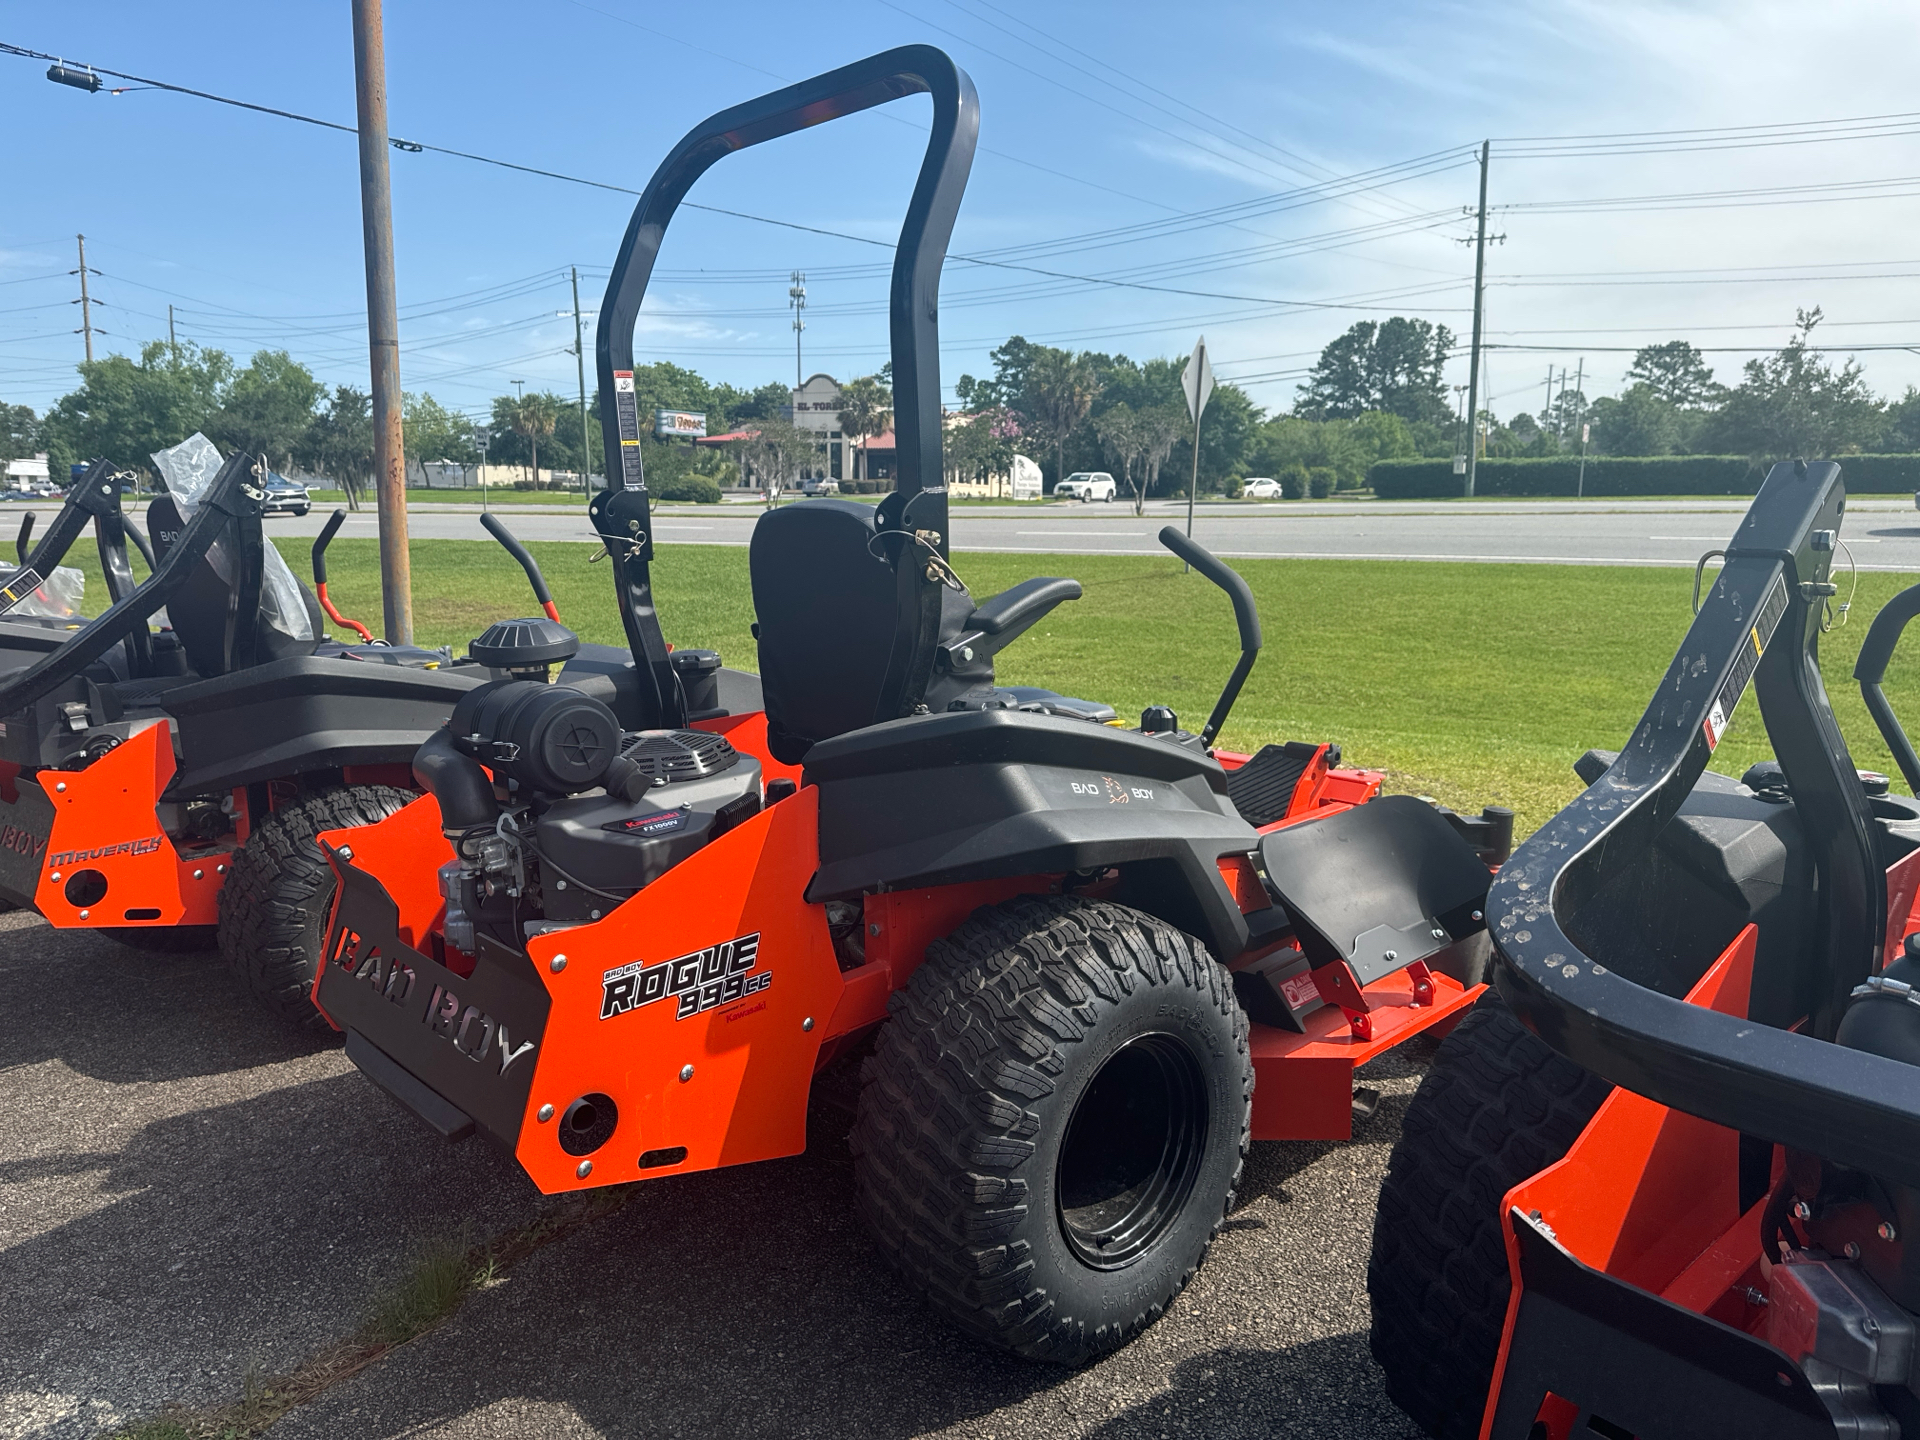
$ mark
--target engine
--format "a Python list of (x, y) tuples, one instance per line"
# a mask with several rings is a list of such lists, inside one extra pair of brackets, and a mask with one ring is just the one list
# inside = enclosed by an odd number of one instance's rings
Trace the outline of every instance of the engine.
[(481, 933), (517, 949), (532, 935), (598, 919), (705, 845), (758, 812), (763, 800), (759, 760), (739, 752), (720, 735), (690, 729), (622, 732), (610, 708), (570, 686), (527, 680), (497, 680), (463, 695), (446, 726), (415, 753), (414, 776), (437, 799), (455, 858), (440, 869), (439, 884), (448, 906), (442, 932), (448, 946), (475, 955)]

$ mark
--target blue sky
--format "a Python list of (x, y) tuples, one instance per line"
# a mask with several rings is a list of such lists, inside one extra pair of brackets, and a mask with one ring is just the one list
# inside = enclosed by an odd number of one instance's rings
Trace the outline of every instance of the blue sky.
[[(393, 134), (637, 188), (680, 134), (711, 110), (887, 46), (916, 40), (946, 47), (976, 80), (983, 144), (952, 247), (1090, 279), (1062, 282), (951, 261), (943, 278), (943, 380), (988, 370), (987, 352), (1009, 334), (1135, 355), (1184, 354), (1205, 331), (1217, 371), (1279, 411), (1319, 347), (1355, 320), (1404, 312), (1469, 330), (1471, 147), (1493, 136), (1488, 332), (1487, 382), (1497, 413), (1539, 408), (1547, 366), (1586, 364), (1589, 395), (1614, 389), (1635, 345), (1681, 336), (1707, 347), (1722, 379), (1736, 380), (1743, 348), (1782, 343), (1798, 306), (1822, 306), (1824, 342), (1854, 347), (1879, 391), (1919, 382), (1920, 313), (1920, 119), (1754, 146), (1746, 136), (1564, 146), (1516, 138), (1772, 125), (1911, 112), (1920, 10), (1908, 0), (1559, 3), (1080, 3), (1074, 0), (853, 0), (841, 6), (665, 6), (654, 0), (389, 0), (385, 22)], [(165, 93), (86, 94), (47, 83), (44, 64), (0, 57), (0, 129), (9, 137), (9, 201), (0, 217), (0, 399), (42, 407), (75, 383), (74, 233), (86, 232), (103, 351), (164, 337), (169, 302), (183, 336), (244, 356), (283, 345), (330, 383), (366, 383), (362, 253), (353, 137)], [(566, 266), (580, 266), (583, 307), (595, 308), (631, 198), (437, 155), (392, 154), (404, 385), (473, 412), (515, 381), (572, 392)], [(868, 244), (684, 210), (669, 232), (636, 349), (744, 386), (793, 377), (786, 274), (809, 271), (806, 370), (864, 374), (886, 359), (885, 251)], [(0, 2), (0, 41), (351, 124), (355, 111), (347, 0)], [(922, 147), (927, 101), (918, 97), (738, 155), (711, 170), (691, 199), (891, 243)], [(1417, 160), (1382, 184), (1334, 181)], [(1145, 238), (1084, 237), (1160, 220)]]

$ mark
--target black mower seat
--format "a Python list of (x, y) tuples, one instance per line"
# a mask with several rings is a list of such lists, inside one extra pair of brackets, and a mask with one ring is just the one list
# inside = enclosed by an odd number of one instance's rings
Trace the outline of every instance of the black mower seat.
[(1384, 797), (1322, 819), (1303, 822), (1266, 834), (1259, 850), (1269, 889), (1290, 916), (1302, 947), (1314, 968), (1345, 960), (1363, 986), (1483, 928), (1479, 918), (1492, 877), (1475, 852), (1431, 804), (1411, 796)]
[[(234, 578), (222, 576), (214, 566), (211, 553), (199, 562), (188, 581), (168, 605), (168, 615), (192, 670), (203, 677), (223, 676), (233, 668), (234, 641), (240, 620), (234, 613), (237, 600)], [(314, 639), (302, 641), (266, 622), (264, 610), (256, 627), (256, 661), (263, 662), (315, 653), (327, 619), (306, 586), (298, 586)], [(156, 496), (148, 511), (148, 528), (161, 555), (184, 526), (172, 496)]]
[(963, 590), (941, 588), (938, 633), (931, 664), (912, 674), (909, 666), (920, 621), (919, 595), (911, 588), (905, 600), (877, 528), (875, 506), (822, 498), (771, 511), (759, 518), (750, 545), (750, 572), (770, 747), (777, 759), (798, 764), (812, 744), (915, 712), (995, 708), (1039, 709), (1086, 718), (1112, 719), (1112, 709), (1034, 689), (1017, 692), (995, 689), (993, 655), (1058, 605), (1081, 594), (1078, 581), (1049, 577), (1033, 578), (979, 604)]

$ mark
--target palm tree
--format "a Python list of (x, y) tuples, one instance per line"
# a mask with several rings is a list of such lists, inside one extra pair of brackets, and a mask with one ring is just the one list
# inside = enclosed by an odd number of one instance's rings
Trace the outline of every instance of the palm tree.
[[(846, 439), (859, 445), (862, 459), (857, 468), (864, 472), (865, 440), (883, 434), (893, 423), (890, 392), (873, 377), (860, 377), (841, 388), (841, 408), (837, 417), (839, 428)], [(853, 478), (868, 478), (862, 473)]]
[(537, 488), (538, 482), (537, 447), (540, 439), (550, 437), (554, 432), (558, 416), (558, 406), (552, 397), (537, 393), (523, 396), (513, 404), (510, 410), (512, 429), (529, 441), (532, 462), (530, 479)]
[(1048, 350), (1036, 360), (1026, 379), (1026, 393), (1035, 412), (1032, 417), (1044, 426), (1056, 449), (1056, 484), (1064, 475), (1064, 447), (1070, 437), (1086, 419), (1103, 387), (1091, 363), (1083, 356), (1073, 356), (1064, 351)]

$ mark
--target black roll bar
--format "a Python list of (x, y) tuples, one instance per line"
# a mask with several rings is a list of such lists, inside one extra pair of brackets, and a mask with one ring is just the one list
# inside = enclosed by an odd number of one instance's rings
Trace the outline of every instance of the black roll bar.
[(1881, 609), (1872, 623), (1857, 660), (1853, 675), (1861, 688), (1863, 699), (1911, 792), (1920, 797), (1920, 758), (1882, 691), (1882, 684), (1891, 656), (1908, 623), (1920, 612), (1920, 585), (1901, 591)]
[(147, 620), (176, 596), (215, 541), (232, 527), (239, 530), (236, 591), (241, 609), (229, 616), (228, 653), (238, 665), (253, 663), (263, 556), (259, 524), (265, 492), (252, 478), (256, 462), (244, 452), (236, 452), (222, 466), (201, 503), (146, 582), (118, 600), (65, 643), (29, 667), (9, 675), (0, 686), (0, 715), (17, 713), (56, 690), (137, 629), (145, 631)]
[(481, 518), (481, 524), (522, 568), (538, 602), (547, 616), (556, 622), (560, 620), (558, 611), (537, 561), (497, 515), (486, 511)]
[[(1833, 589), (1829, 571), (1846, 496), (1836, 464), (1775, 464), (1726, 552), (1726, 563), (1640, 723), (1612, 767), (1521, 846), (1497, 875), (1486, 905), (1500, 992), (1527, 1026), (1573, 1061), (1632, 1091), (1713, 1122), (1909, 1184), (1920, 1184), (1920, 1068), (1828, 1042), (1850, 991), (1880, 966), (1886, 923), (1885, 880), (1873, 840), (1868, 804), (1816, 668), (1819, 623)], [(1821, 917), (1806, 960), (1818, 969), (1818, 998), (1806, 1033), (1793, 1033), (1699, 1007), (1635, 984), (1584, 953), (1567, 931), (1568, 918), (1641, 857), (1691, 791), (1750, 679), (1816, 861)]]
[[(896, 492), (914, 503), (902, 524), (946, 555), (948, 535), (942, 444), (937, 315), (940, 274), (977, 139), (978, 101), (970, 78), (945, 54), (932, 46), (908, 45), (875, 55), (719, 112), (689, 131), (659, 166), (637, 204), (615, 260), (596, 331), (596, 368), (609, 488), (590, 502), (590, 515), (615, 564), (623, 623), (642, 676), (649, 679), (657, 726), (684, 723), (684, 705), (654, 610), (650, 584), (653, 539), (640, 446), (641, 424), (632, 380), (634, 328), (667, 225), (695, 181), (722, 156), (918, 92), (932, 96), (934, 123), (896, 249), (890, 295), (890, 328), (897, 456)], [(930, 639), (915, 647), (931, 663)]]
[(1241, 654), (1201, 734), (1202, 745), (1210, 745), (1223, 726), (1262, 649), (1262, 633), (1254, 597), (1244, 577), (1171, 524), (1162, 528), (1158, 537), (1162, 544), (1227, 593), (1233, 604), (1241, 647)]

